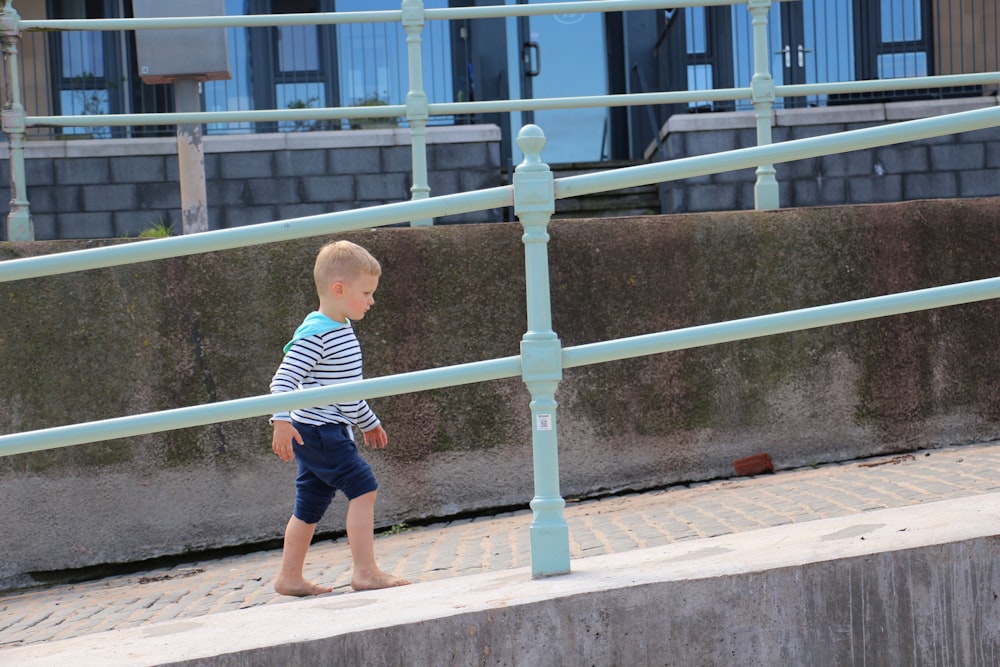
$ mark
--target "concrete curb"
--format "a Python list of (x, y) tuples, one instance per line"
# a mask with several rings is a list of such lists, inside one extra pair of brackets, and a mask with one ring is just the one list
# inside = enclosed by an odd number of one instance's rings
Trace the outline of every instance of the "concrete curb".
[(993, 664), (1000, 655), (1000, 569), (995, 565), (1000, 521), (1000, 494), (996, 493), (770, 528), (574, 561), (570, 575), (533, 581), (527, 568), (459, 577), (395, 589), (309, 599), (11, 649), (3, 653), (5, 663), (23, 665), (196, 665), (311, 664), (336, 656), (337, 662), (375, 665), (510, 664), (805, 664)]

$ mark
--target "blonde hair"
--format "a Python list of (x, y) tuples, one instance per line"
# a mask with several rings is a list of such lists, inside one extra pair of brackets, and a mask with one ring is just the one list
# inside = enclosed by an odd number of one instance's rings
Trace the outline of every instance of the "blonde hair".
[(322, 295), (332, 283), (338, 280), (350, 281), (362, 275), (381, 276), (381, 267), (378, 261), (364, 248), (349, 241), (341, 240), (326, 244), (320, 250), (316, 258), (313, 274), (318, 292)]

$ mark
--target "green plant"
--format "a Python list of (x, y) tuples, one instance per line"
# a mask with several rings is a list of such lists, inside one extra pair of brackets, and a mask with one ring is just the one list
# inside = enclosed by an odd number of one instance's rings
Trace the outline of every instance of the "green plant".
[(416, 529), (415, 527), (409, 526), (404, 522), (401, 522), (381, 532), (380, 535), (388, 536), (401, 534)]
[[(110, 91), (117, 88), (117, 84), (111, 80), (103, 84), (96, 75), (85, 70), (83, 73), (73, 78), (73, 95), (76, 101), (74, 108), (79, 110), (79, 115), (100, 115), (109, 113)], [(89, 126), (79, 130), (96, 137), (111, 137), (111, 128), (106, 126)]]
[(164, 222), (161, 216), (160, 220), (138, 234), (138, 238), (162, 238), (172, 236), (172, 225)]
[[(377, 117), (369, 118), (365, 118), (357, 118), (349, 120), (351, 129), (361, 129), (367, 127), (398, 127), (399, 117)], [(388, 106), (387, 96), (381, 96), (376, 93), (370, 95), (357, 101), (355, 106), (365, 107)]]
[[(342, 122), (338, 119), (331, 119), (323, 120), (312, 119), (308, 120), (298, 120), (287, 122), (281, 122), (282, 130), (299, 132), (302, 131), (335, 130), (340, 129)], [(313, 108), (315, 104), (319, 102), (319, 98), (312, 97), (306, 100), (298, 99), (289, 102), (286, 106), (289, 109), (300, 109)]]

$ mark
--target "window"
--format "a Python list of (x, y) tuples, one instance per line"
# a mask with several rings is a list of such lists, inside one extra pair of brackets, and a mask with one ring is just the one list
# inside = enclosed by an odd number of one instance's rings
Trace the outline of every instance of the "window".
[[(688, 90), (704, 90), (732, 86), (734, 73), (730, 54), (732, 49), (730, 8), (716, 8), (694, 7), (684, 10), (685, 45), (687, 54), (686, 65), (686, 74)], [(731, 102), (689, 102), (688, 107), (689, 111), (731, 110), (733, 106)]]
[[(248, 30), (244, 28), (228, 28), (229, 57), (232, 77), (228, 80), (204, 82), (203, 87), (203, 103), (205, 111), (225, 111), (250, 110), (254, 108), (252, 86), (250, 78)], [(215, 123), (206, 125), (206, 131), (211, 134), (231, 134), (252, 132), (253, 128), (251, 123)], [(226, 0), (226, 15), (246, 15), (246, 2), (242, 0)]]
[[(63, 115), (96, 115), (120, 112), (124, 81), (121, 68), (121, 56), (113, 33), (84, 31), (65, 31), (50, 35), (52, 77), (55, 94), (56, 113)], [(49, 0), (48, 12), (53, 18), (74, 19), (115, 17), (118, 4), (97, 0)], [(95, 127), (68, 127), (61, 130), (62, 134), (87, 134), (97, 138), (105, 138), (122, 133), (119, 128)]]
[[(406, 34), (398, 21), (385, 23), (334, 25), (301, 25), (227, 29), (232, 77), (228, 80), (203, 82), (203, 108), (208, 111), (333, 107), (384, 103), (404, 104), (409, 87)], [(53, 114), (68, 115), (172, 111), (172, 87), (168, 84), (146, 85), (139, 78), (135, 61), (134, 38), (130, 32), (54, 32), (44, 36), (50, 56), (47, 61), (51, 73)], [(454, 98), (450, 25), (447, 21), (426, 21), (422, 34), (424, 85), (430, 102), (449, 102)], [(225, 0), (227, 15), (264, 14), (304, 14), (343, 11), (400, 10), (399, 0)], [(69, 19), (131, 16), (129, 0), (47, 0), (48, 17)], [(345, 122), (326, 120), (249, 123), (211, 123), (206, 132), (216, 134), (347, 128)], [(173, 134), (173, 127), (146, 128), (86, 127), (58, 130), (67, 134), (88, 134), (99, 137)], [(448, 0), (425, 0), (428, 8), (448, 7)], [(429, 122), (440, 124), (451, 123), (454, 119), (437, 117)]]
[(928, 76), (928, 61), (929, 41), (924, 36), (921, 14), (921, 0), (880, 0), (878, 12), (879, 35), (875, 73), (878, 79)]
[[(292, 26), (276, 26), (271, 32), (274, 41), (273, 60), (275, 107), (281, 109), (313, 108), (336, 105), (336, 98), (333, 94), (329, 58), (324, 58), (328, 41), (332, 35), (329, 27), (313, 25), (296, 25)], [(309, 13), (321, 11), (321, 3), (314, 0), (284, 0), (272, 3), (272, 12), (276, 14)], [(277, 130), (282, 131), (333, 129), (328, 121), (286, 121), (278, 123)]]
[(930, 4), (925, 0), (880, 0), (873, 2), (866, 0), (853, 0), (854, 26), (857, 44), (857, 52), (855, 78), (861, 80), (925, 76), (932, 73), (929, 67), (932, 44), (926, 27), (929, 23)]
[[(337, 26), (337, 56), (341, 105), (346, 106), (392, 104), (403, 104), (409, 89), (408, 62), (406, 35), (400, 22), (387, 23), (353, 24)], [(430, 102), (453, 102), (453, 89), (451, 59), (451, 38), (447, 21), (426, 21), (422, 34), (422, 54), (425, 91)], [(399, 0), (336, 0), (337, 11), (399, 10)], [(448, 6), (447, 0), (425, 0), (424, 8), (442, 8)], [(442, 123), (442, 118), (431, 118), (430, 123)]]

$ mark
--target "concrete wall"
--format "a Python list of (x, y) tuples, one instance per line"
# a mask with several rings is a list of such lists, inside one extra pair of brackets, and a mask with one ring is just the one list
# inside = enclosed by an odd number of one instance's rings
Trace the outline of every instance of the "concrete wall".
[[(413, 179), (409, 129), (384, 129), (221, 136), (209, 136), (204, 139), (207, 195), (211, 230), (408, 200)], [(160, 223), (170, 224), (179, 233), (181, 226), (176, 138), (29, 141), (26, 150), (26, 180), (36, 240), (134, 237), (143, 230)], [(494, 126), (454, 126), (428, 129), (428, 171), (432, 196), (500, 186), (500, 130)], [(6, 217), (9, 201), (9, 160), (6, 153), (0, 161), (0, 215)], [(438, 223), (502, 221), (502, 211), (495, 210), (443, 219)]]
[[(880, 203), (926, 198), (980, 197), (1000, 195), (1000, 179), (996, 178), (1000, 160), (1000, 127), (775, 165), (782, 207)], [(775, 110), (773, 114), (772, 131), (774, 143), (997, 105), (997, 97)], [(757, 146), (754, 112), (728, 112), (724, 113), (673, 115), (661, 131), (667, 160)], [(754, 208), (755, 170), (749, 169), (668, 183), (667, 203), (669, 212), (692, 212)], [(647, 157), (658, 155), (653, 145), (647, 151)]]
[[(989, 302), (569, 370), (559, 388), (562, 494), (571, 498), (729, 475), (737, 458), (768, 451), (779, 468), (1000, 437), (999, 305)], [(554, 328), (568, 346), (993, 276), (1000, 272), (1000, 200), (916, 201), (892, 205), (553, 222), (550, 229)], [(267, 393), (283, 342), (316, 301), (309, 272), (320, 238), (4, 284), (0, 329), (0, 434)], [(277, 539), (292, 506), (294, 469), (272, 456), (267, 419), (262, 418), (0, 459), (1, 580), (9, 585), (33, 574)], [(373, 230), (346, 235), (371, 249), (386, 269), (373, 310), (358, 326), (369, 377), (516, 354), (525, 327), (522, 232), (515, 223)], [(527, 393), (518, 379), (373, 400), (390, 434), (390, 447), (369, 455), (382, 485), (377, 521), (380, 526), (493, 508), (526, 505), (533, 495)], [(0, 243), (0, 260), (106, 244), (154, 241)], [(320, 526), (321, 534), (343, 530), (343, 503), (336, 503)]]

